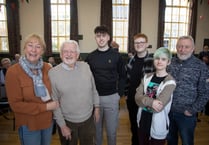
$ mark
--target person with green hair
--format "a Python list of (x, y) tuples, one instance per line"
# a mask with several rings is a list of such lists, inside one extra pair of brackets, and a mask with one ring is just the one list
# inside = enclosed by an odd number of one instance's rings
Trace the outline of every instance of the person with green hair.
[(172, 55), (168, 49), (161, 47), (155, 51), (154, 56), (153, 54), (154, 62), (155, 72), (149, 73), (144, 76), (139, 86), (136, 90), (135, 101), (139, 108), (138, 109), (137, 117), (138, 129), (139, 145), (149, 144), (150, 145), (165, 145), (166, 141), (166, 137), (169, 129), (169, 120), (168, 113), (169, 113), (172, 101), (172, 94), (176, 86), (175, 80), (173, 78), (166, 70), (171, 61)]

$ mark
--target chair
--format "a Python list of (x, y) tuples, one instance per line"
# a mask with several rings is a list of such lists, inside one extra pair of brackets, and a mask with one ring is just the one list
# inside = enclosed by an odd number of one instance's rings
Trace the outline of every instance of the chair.
[(0, 87), (0, 116), (4, 116), (3, 117), (8, 120), (13, 120), (13, 130), (15, 130), (15, 119), (13, 115), (13, 113), (11, 116), (12, 111), (11, 113), (11, 109), (6, 95), (5, 87), (6, 86), (2, 85)]

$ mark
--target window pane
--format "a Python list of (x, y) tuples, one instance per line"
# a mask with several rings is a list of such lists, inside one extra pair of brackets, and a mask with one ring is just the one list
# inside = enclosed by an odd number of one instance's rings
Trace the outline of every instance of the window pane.
[(1, 52), (9, 52), (9, 48), (8, 50), (9, 47), (8, 42), (8, 37), (1, 37), (0, 45), (1, 49)]
[(172, 16), (172, 20), (170, 21), (174, 22), (178, 22), (179, 20), (179, 9), (181, 8), (172, 8), (172, 13), (173, 11)]
[(180, 12), (179, 21), (180, 22), (186, 22), (188, 18), (187, 14), (188, 16), (188, 12), (187, 8), (181, 8)]
[(119, 51), (122, 52), (127, 52), (127, 48), (128, 32), (128, 25), (129, 7), (129, 0), (114, 0), (112, 1), (113, 9), (113, 41), (116, 41), (119, 45)]
[(52, 19), (51, 24), (52, 28), (52, 51), (55, 52), (59, 52), (59, 47), (62, 42), (70, 38), (70, 0), (51, 0), (51, 10)]
[(58, 42), (57, 37), (52, 37), (52, 51), (54, 52), (58, 51), (58, 43), (57, 45)]
[(58, 12), (57, 11), (57, 6), (52, 5), (51, 8), (52, 13), (51, 14), (51, 19), (54, 20), (58, 19), (57, 16)]
[(172, 52), (176, 52), (175, 46), (177, 41), (178, 37), (184, 35), (188, 35), (189, 19), (189, 1), (185, 0), (177, 0), (179, 1), (173, 0), (166, 0), (166, 7), (165, 16), (165, 20), (164, 27), (165, 25), (164, 34), (164, 46), (169, 48)]
[(59, 21), (58, 25), (59, 29), (58, 35), (63, 36), (64, 36), (66, 31), (65, 26), (65, 21)]
[(172, 5), (172, 0), (166, 0), (166, 5)]
[(178, 33), (178, 23), (173, 23), (172, 26), (172, 30), (171, 37), (178, 37), (179, 36)]
[(9, 52), (8, 37), (7, 21), (6, 8), (5, 3), (6, 5), (5, 1), (6, 2), (5, 0), (0, 0), (0, 52)]
[(171, 37), (171, 33), (170, 35), (171, 31), (170, 32), (171, 28), (171, 23), (165, 23), (165, 28), (164, 37), (166, 38)]
[(168, 21), (170, 22), (172, 17), (172, 8), (168, 7), (167, 7), (165, 11), (166, 15), (165, 16), (165, 22), (169, 22)]
[(178, 0), (173, 0), (173, 6), (179, 6), (180, 5), (180, 1)]

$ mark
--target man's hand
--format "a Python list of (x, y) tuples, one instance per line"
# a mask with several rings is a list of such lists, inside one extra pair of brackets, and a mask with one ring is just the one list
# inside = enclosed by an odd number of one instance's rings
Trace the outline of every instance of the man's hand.
[(100, 111), (99, 107), (95, 107), (94, 112), (94, 121), (97, 122), (99, 121), (100, 117)]

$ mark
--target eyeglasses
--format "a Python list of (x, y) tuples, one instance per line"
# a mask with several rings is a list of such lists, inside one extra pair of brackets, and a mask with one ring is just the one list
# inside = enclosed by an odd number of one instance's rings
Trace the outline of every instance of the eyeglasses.
[(144, 44), (148, 42), (134, 42), (135, 45), (141, 44), (145, 45)]

